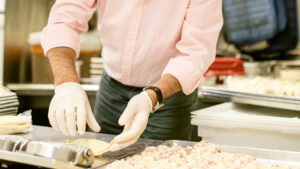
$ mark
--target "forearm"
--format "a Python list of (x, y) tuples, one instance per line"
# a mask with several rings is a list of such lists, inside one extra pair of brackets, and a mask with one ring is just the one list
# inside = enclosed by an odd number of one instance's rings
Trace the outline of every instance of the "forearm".
[(47, 53), (51, 66), (54, 78), (54, 82), (55, 86), (57, 86), (63, 83), (68, 82), (75, 82), (79, 83), (79, 79), (75, 68), (76, 55), (74, 50), (70, 48), (64, 47), (58, 47), (50, 50)]
[[(157, 87), (161, 90), (163, 97), (163, 99), (166, 99), (173, 95), (182, 90), (179, 82), (173, 75), (167, 74), (163, 76), (158, 82), (153, 85)], [(156, 94), (151, 90), (147, 90), (148, 94), (150, 97), (152, 101), (152, 102), (154, 106), (157, 100)]]

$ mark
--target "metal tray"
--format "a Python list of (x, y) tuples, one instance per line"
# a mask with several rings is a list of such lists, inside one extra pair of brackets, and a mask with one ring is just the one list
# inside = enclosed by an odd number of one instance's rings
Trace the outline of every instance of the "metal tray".
[(29, 139), (25, 139), (21, 137), (17, 136), (5, 135), (1, 135), (0, 138), (0, 150), (14, 152), (20, 150), (18, 149), (23, 147), (20, 145), (23, 145), (24, 141), (26, 141)]
[[(39, 141), (33, 141), (29, 139), (20, 136), (2, 135), (0, 137), (0, 160), (13, 161), (11, 162), (23, 163), (24, 158), (28, 161), (24, 164), (36, 165), (34, 161), (37, 157), (41, 159), (52, 159), (50, 160), (45, 160), (49, 162), (47, 167), (53, 168), (52, 164), (56, 164), (57, 162), (61, 164), (73, 166), (89, 167), (94, 161), (94, 156), (91, 150), (87, 148), (76, 145), (69, 144), (65, 143), (49, 142)], [(51, 163), (54, 161), (56, 163)], [(46, 162), (43, 166), (47, 164)]]
[(263, 98), (273, 98), (285, 100), (298, 101), (300, 101), (300, 97), (292, 96), (283, 95), (265, 94), (260, 94), (252, 93), (242, 92), (230, 90), (216, 86), (217, 87), (207, 86), (202, 86), (201, 89), (203, 91), (212, 91), (218, 93), (228, 94), (229, 93), (233, 95), (238, 95), (238, 96), (242, 95), (258, 97)]
[[(284, 151), (279, 150), (263, 149), (256, 148), (242, 147), (236, 146), (218, 145), (220, 148), (220, 152), (235, 153), (242, 154), (246, 154), (257, 158), (258, 161), (262, 163), (267, 163), (285, 165), (292, 167), (300, 167), (300, 152)], [(171, 147), (179, 146), (183, 147), (192, 146), (196, 144), (197, 142), (184, 141), (174, 140), (165, 141), (165, 142), (161, 144), (164, 145)]]
[(143, 139), (139, 139), (136, 143), (128, 147), (121, 150), (115, 152), (111, 152), (109, 151), (103, 154), (102, 155), (101, 159), (97, 158), (95, 160), (95, 164), (93, 164), (91, 168), (94, 169), (100, 169), (105, 168), (105, 166), (115, 161), (126, 157), (129, 156), (137, 154), (141, 152), (148, 146), (156, 146), (164, 142), (159, 140)]
[(4, 151), (0, 150), (0, 163), (3, 164), (9, 164), (12, 162), (21, 164), (25, 164), (31, 166), (35, 166), (47, 168), (60, 168), (77, 169), (81, 169), (81, 168), (70, 164), (59, 161), (54, 159), (43, 157), (38, 156), (34, 156), (30, 154), (26, 154), (18, 152), (14, 152)]
[[(31, 140), (45, 142), (54, 142), (60, 144), (66, 144), (67, 139), (75, 140), (79, 138), (99, 139), (106, 142), (110, 142), (115, 136), (106, 134), (90, 132), (86, 132), (84, 135), (70, 136), (67, 137), (60, 133), (49, 127), (37, 126), (33, 126), (33, 130), (31, 132), (24, 134), (18, 136)], [(54, 158), (44, 157), (45, 153), (43, 156), (35, 156), (31, 155), (34, 151), (28, 150), (29, 153), (23, 153), (4, 151), (0, 150), (0, 161), (3, 160), (20, 163), (21, 164), (25, 164), (50, 168), (54, 168), (57, 165), (66, 165), (66, 167), (59, 167), (62, 168), (78, 168), (77, 166), (61, 161), (53, 159)], [(103, 158), (100, 159), (96, 158), (94, 163), (90, 168), (101, 168), (107, 164), (112, 162), (115, 160), (123, 158), (130, 155), (136, 154), (144, 150), (148, 146), (154, 146), (159, 144), (163, 142), (158, 140), (145, 139), (141, 138), (133, 145), (129, 147), (119, 151), (113, 152), (109, 152), (102, 154)], [(38, 163), (37, 160), (40, 160), (44, 162)], [(1, 141), (1, 135), (0, 138)]]
[(239, 92), (228, 90), (217, 87), (202, 86), (201, 88), (201, 92), (204, 97), (209, 99), (227, 101), (231, 101), (231, 102), (247, 104), (268, 107), (283, 109), (300, 111), (300, 97), (286, 96), (266, 94), (255, 94), (251, 93)]

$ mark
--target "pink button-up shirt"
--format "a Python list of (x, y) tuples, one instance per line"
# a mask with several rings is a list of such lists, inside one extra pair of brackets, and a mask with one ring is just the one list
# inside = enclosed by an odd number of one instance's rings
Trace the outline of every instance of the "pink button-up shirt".
[(99, 11), (98, 25), (103, 45), (102, 55), (104, 62), (104, 67), (109, 76), (126, 85), (141, 87), (152, 85), (160, 79), (160, 77), (166, 74), (170, 74), (176, 77), (180, 83), (185, 94), (189, 94), (202, 84), (204, 79), (203, 74), (214, 60), (216, 52), (216, 45), (219, 33), (223, 24), (222, 13), (222, 0), (97, 0), (57, 0), (52, 9), (50, 15), (48, 25), (44, 28), (42, 36), (42, 45), (46, 54), (49, 49), (62, 46), (73, 48), (78, 56), (80, 49), (80, 35), (88, 30), (88, 21), (98, 7)]

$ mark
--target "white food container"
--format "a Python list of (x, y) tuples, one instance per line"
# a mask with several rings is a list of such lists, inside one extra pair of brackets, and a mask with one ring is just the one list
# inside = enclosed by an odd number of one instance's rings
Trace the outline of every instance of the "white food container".
[(283, 150), (300, 151), (300, 120), (299, 118), (300, 112), (254, 106), (244, 105), (240, 105), (232, 103), (224, 103), (211, 107), (192, 112), (192, 119), (191, 123), (198, 126), (198, 135), (202, 137), (206, 141), (213, 143), (224, 145), (244, 146), (249, 147), (272, 149)]

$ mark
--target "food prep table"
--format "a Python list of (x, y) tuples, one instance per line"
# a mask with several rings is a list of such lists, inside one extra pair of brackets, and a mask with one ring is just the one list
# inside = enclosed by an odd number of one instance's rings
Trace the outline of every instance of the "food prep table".
[[(54, 84), (24, 84), (20, 83), (18, 84), (7, 84), (7, 88), (8, 88), (16, 93), (18, 97), (20, 103), (19, 108), (19, 112), (23, 112), (30, 109), (32, 110), (32, 116), (33, 124), (38, 125), (46, 126), (50, 126), (47, 116), (48, 108), (51, 100), (54, 93)], [(95, 84), (83, 84), (82, 87), (86, 92), (90, 102), (92, 109), (94, 106), (96, 93), (99, 89), (99, 85)], [(198, 103), (195, 105), (194, 110), (203, 108), (218, 104), (221, 102), (217, 102), (203, 98), (202, 95), (199, 95)], [(192, 140), (199, 140), (195, 133), (195, 138)]]
[[(62, 149), (56, 150), (56, 154), (61, 156), (54, 158), (50, 158), (51, 154), (55, 154), (50, 143), (56, 142), (58, 144), (65, 143), (66, 139), (77, 139), (78, 137), (66, 137), (53, 129), (48, 127), (33, 126), (33, 130), (27, 134), (15, 135), (18, 137), (24, 137), (17, 148), (10, 146), (13, 141), (13, 138), (7, 144), (2, 144), (0, 135), (0, 161), (3, 166), (16, 163), (49, 168), (86, 168), (88, 167), (77, 166), (73, 164), (83, 163), (82, 159), (84, 154), (90, 156), (91, 156), (90, 161), (93, 157), (88, 150), (76, 147), (75, 149), (85, 153), (78, 156), (75, 155), (77, 161), (72, 158), (75, 154), (70, 154), (70, 149)], [(271, 150), (251, 148), (232, 146), (221, 146), (219, 151), (224, 152), (246, 154), (254, 156), (262, 163), (269, 162), (279, 164), (286, 164), (292, 166), (300, 166), (300, 152), (294, 152)], [(170, 140), (166, 141), (162, 141), (147, 139), (139, 139), (138, 142), (130, 147), (113, 153), (107, 152), (107, 155), (103, 154), (105, 160), (96, 158), (91, 168), (105, 168), (104, 163), (111, 162), (117, 159), (123, 158), (126, 156), (136, 154), (142, 151), (147, 146), (165, 145), (170, 147), (179, 146), (185, 147), (188, 146), (193, 146), (197, 142)], [(79, 138), (100, 139), (108, 142), (115, 136), (110, 135), (88, 132)], [(34, 148), (38, 143), (42, 143), (42, 145), (47, 145), (47, 147), (41, 148)], [(69, 163), (65, 161), (57, 160), (57, 158), (70, 160), (74, 160)], [(20, 150), (16, 152), (6, 151), (11, 149)], [(28, 153), (23, 153), (20, 151), (25, 151)], [(34, 140), (32, 141), (28, 143), (28, 140)], [(74, 149), (74, 145), (71, 149)], [(36, 151), (38, 150), (44, 150), (42, 151)]]
[[(36, 142), (33, 144), (41, 144), (39, 145), (33, 145), (30, 149), (30, 153), (20, 153), (19, 149), (21, 149), (21, 144), (16, 148), (16, 152), (1, 151), (3, 147), (7, 147), (7, 143), (1, 143), (1, 134), (0, 136), (0, 160), (9, 161), (35, 166), (38, 166), (46, 168), (52, 168), (56, 167), (63, 166), (67, 168), (79, 168), (78, 166), (74, 166), (74, 164), (83, 163), (78, 161), (77, 157), (79, 154), (82, 158), (82, 151), (88, 151), (72, 147), (65, 146), (67, 139), (74, 140), (78, 138), (99, 139), (103, 141), (110, 142), (114, 137), (114, 135), (110, 135), (91, 132), (87, 132), (81, 136), (65, 136), (62, 134), (49, 127), (37, 126), (33, 126), (32, 131), (27, 134), (19, 134), (14, 136), (26, 138), (23, 141), (25, 145), (27, 139)], [(98, 168), (105, 164), (132, 154), (135, 154), (142, 151), (146, 146), (154, 146), (162, 143), (163, 142), (158, 140), (144, 139), (139, 139), (136, 144), (122, 150), (115, 152), (108, 152), (103, 154), (101, 160), (95, 160), (91, 168)], [(56, 159), (51, 155), (55, 155), (57, 159), (58, 158), (62, 159), (67, 161), (54, 160)], [(58, 151), (53, 149), (55, 148), (62, 149)], [(78, 152), (79, 149), (81, 153), (73, 153)], [(58, 146), (52, 145), (57, 143)], [(29, 145), (28, 143), (27, 149)], [(43, 158), (46, 156), (47, 158)], [(69, 163), (65, 162), (68, 161)]]
[[(21, 84), (8, 84), (7, 87), (11, 90), (15, 91), (16, 92), (18, 96), (25, 96), (29, 95), (34, 96), (53, 96), (54, 86), (53, 84), (23, 84), (19, 83)], [(99, 85), (97, 84), (83, 84), (82, 86), (85, 91), (86, 91), (88, 95), (95, 95), (99, 88)]]

